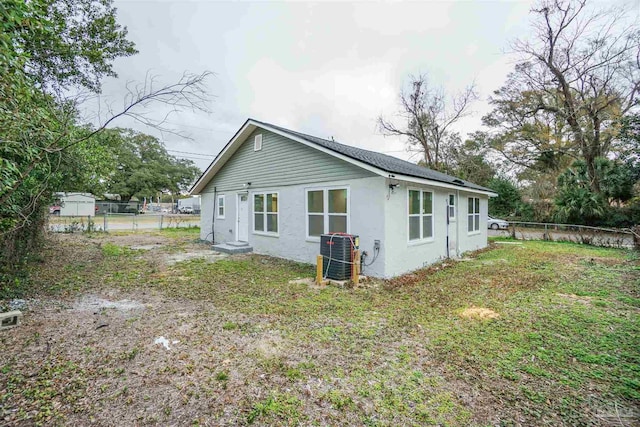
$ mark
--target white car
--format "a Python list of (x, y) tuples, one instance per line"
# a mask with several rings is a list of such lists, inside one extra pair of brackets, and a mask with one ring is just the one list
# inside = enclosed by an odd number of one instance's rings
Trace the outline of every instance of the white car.
[(487, 224), (489, 229), (497, 230), (500, 229), (508, 229), (509, 225), (507, 221), (500, 219), (493, 218), (489, 216), (488, 218), (488, 222)]

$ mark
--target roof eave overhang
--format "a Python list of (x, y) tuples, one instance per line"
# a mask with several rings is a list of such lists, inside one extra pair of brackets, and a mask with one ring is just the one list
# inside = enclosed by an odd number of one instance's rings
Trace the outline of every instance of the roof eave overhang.
[(425, 185), (434, 186), (447, 189), (463, 191), (485, 195), (489, 197), (495, 197), (499, 196), (496, 193), (492, 192), (465, 186), (461, 185), (455, 185), (438, 181), (394, 173), (393, 174), (395, 179), (413, 183)]
[(227, 144), (197, 181), (192, 187), (188, 193), (194, 195), (201, 194), (201, 192), (229, 158), (233, 155), (239, 146), (258, 127), (279, 135), (320, 151), (358, 166), (364, 169), (381, 176), (387, 176), (388, 173), (370, 165), (333, 151), (277, 129), (262, 123), (249, 119)]
[(243, 125), (236, 133), (217, 156), (188, 192), (189, 195), (199, 195), (208, 183), (237, 150), (241, 144), (255, 129), (256, 125), (253, 121), (249, 119)]
[(496, 198), (497, 194), (490, 192), (463, 186), (458, 186), (433, 180), (394, 173), (389, 172), (313, 143), (270, 126), (266, 124), (257, 122), (252, 119), (248, 119), (245, 123), (218, 155), (207, 169), (189, 191), (190, 195), (199, 195), (208, 183), (235, 152), (248, 136), (258, 127), (292, 140), (340, 159), (355, 165), (382, 177), (388, 177), (393, 174), (396, 179), (419, 184), (435, 186), (443, 188), (461, 190), (485, 195)]

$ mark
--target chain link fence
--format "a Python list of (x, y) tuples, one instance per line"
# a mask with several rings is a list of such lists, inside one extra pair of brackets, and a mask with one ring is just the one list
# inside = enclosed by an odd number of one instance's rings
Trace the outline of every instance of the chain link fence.
[(50, 215), (48, 223), (48, 229), (53, 232), (69, 233), (78, 232), (109, 231), (127, 231), (150, 230), (159, 230), (167, 228), (179, 228), (200, 227), (200, 215), (162, 214), (145, 214), (141, 215), (131, 214), (105, 213), (101, 215), (91, 216), (64, 216)]

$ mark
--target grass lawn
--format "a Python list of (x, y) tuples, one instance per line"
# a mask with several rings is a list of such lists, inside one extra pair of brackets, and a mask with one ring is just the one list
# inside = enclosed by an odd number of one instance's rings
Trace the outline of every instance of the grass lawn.
[[(152, 233), (61, 236), (49, 245), (42, 261), (33, 268), (28, 296), (23, 326), (0, 332), (0, 354), (0, 425), (300, 425), (353, 425), (376, 426), (435, 425), (465, 426), (524, 425), (637, 425), (640, 421), (640, 265), (637, 252), (549, 242), (497, 243), (462, 262), (448, 262), (389, 281), (373, 280), (358, 288), (314, 287), (290, 281), (314, 275), (314, 267), (256, 255), (219, 258), (199, 258), (209, 249), (197, 243), (197, 230), (171, 230)], [(147, 250), (129, 248), (143, 243)]]

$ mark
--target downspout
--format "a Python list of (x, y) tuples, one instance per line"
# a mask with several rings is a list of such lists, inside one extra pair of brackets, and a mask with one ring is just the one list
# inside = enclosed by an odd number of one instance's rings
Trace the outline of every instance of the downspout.
[(212, 244), (215, 244), (215, 221), (216, 213), (217, 193), (217, 187), (214, 187), (213, 197), (214, 197), (213, 203), (212, 220), (212, 232), (211, 230), (212, 238)]
[(449, 258), (451, 257), (450, 250), (450, 228), (451, 224), (449, 210), (449, 195), (447, 192), (446, 199), (445, 207), (446, 211), (445, 213), (446, 225), (446, 257)]
[(460, 237), (460, 225), (462, 221), (462, 219), (459, 214), (460, 210), (459, 208), (461, 203), (459, 196), (459, 189), (456, 189), (456, 202), (455, 206), (457, 222), (456, 220), (456, 257), (460, 257), (460, 247), (459, 249), (461, 235)]

